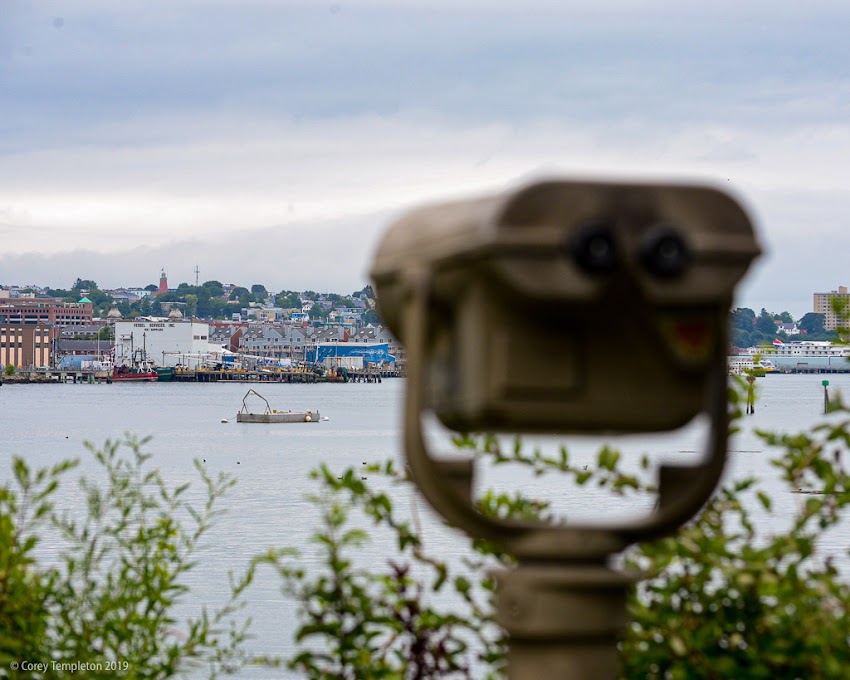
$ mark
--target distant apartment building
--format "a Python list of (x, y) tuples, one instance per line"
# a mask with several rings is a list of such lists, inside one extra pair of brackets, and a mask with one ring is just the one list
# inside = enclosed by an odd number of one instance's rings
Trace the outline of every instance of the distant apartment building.
[[(121, 303), (128, 303), (128, 304), (136, 302), (141, 299), (142, 296), (125, 288), (120, 288), (107, 291), (103, 291), (111, 296), (116, 304)], [(144, 291), (145, 296), (149, 295), (149, 291)]]
[(33, 325), (40, 323), (46, 323), (61, 327), (83, 325), (91, 325), (93, 316), (93, 304), (89, 301), (82, 301), (74, 303), (70, 303), (54, 298), (9, 298), (0, 300), (0, 323)]
[(256, 319), (257, 321), (269, 323), (273, 322), (282, 316), (282, 309), (273, 307), (269, 308), (263, 307), (252, 307), (250, 308), (243, 308), (240, 318), (251, 319)]
[(26, 368), (32, 367), (37, 368), (50, 366), (51, 361), (52, 335), (52, 327), (41, 323), (30, 325), (26, 325), (18, 323), (0, 323), (0, 365), (4, 367), (9, 365)]
[(147, 290), (143, 288), (127, 288), (126, 293), (134, 296), (139, 299), (147, 297), (151, 295), (151, 291)]
[(850, 295), (846, 286), (840, 286), (837, 291), (832, 291), (828, 293), (814, 293), (814, 298), (813, 311), (824, 315), (824, 330), (831, 331), (842, 325), (842, 320), (839, 314), (837, 314), (834, 308), (835, 301), (845, 304), (850, 304)]

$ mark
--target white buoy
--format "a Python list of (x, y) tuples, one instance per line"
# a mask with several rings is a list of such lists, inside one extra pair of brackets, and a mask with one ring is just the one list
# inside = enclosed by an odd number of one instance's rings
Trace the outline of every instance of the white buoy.
[(306, 415), (305, 418), (305, 422), (311, 422), (312, 420), (311, 416), (310, 415)]

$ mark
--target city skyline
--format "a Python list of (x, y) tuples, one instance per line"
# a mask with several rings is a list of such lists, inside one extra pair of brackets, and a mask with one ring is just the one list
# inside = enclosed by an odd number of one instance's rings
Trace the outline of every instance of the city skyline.
[(193, 266), (282, 289), (358, 290), (366, 283), (370, 258), (382, 231), (402, 210), (425, 201), (495, 191), (535, 177), (584, 175), (711, 181), (742, 197), (756, 221), (766, 253), (739, 288), (736, 305), (790, 311), (796, 318), (811, 310), (812, 293), (842, 286), (850, 233), (845, 224), (850, 136), (850, 47), (845, 38), (850, 5), (826, 0), (798, 5), (723, 0), (691, 7), (667, 0), (632, 5), (621, 0), (578, 2), (435, 1), (341, 0), (328, 4), (280, 0), (151, 2), (82, 0), (71, 7), (56, 2), (8, 0), (0, 27), (0, 281), (31, 281), (64, 288), (79, 275), (113, 289), (165, 267), (176, 280), (194, 281)]
[[(747, 308), (752, 309), (757, 316), (762, 309), (772, 314), (791, 313), (796, 322), (809, 313), (823, 313), (825, 317), (836, 318), (834, 312), (824, 313), (825, 305), (830, 306), (832, 297), (846, 297), (847, 286), (837, 286), (832, 289), (812, 292), (813, 301), (811, 307), (798, 314), (793, 313), (789, 307), (768, 308), (764, 305), (736, 303), (730, 309)], [(274, 297), (284, 292), (306, 293), (314, 293), (321, 297), (328, 295), (339, 295), (344, 297), (359, 293), (362, 288), (351, 291), (320, 286), (316, 288), (272, 288), (262, 280), (240, 281), (223, 279), (219, 277), (199, 277), (198, 282), (199, 287), (210, 281), (219, 281), (227, 291), (232, 287), (250, 289), (255, 285), (262, 285), (270, 296)], [(74, 277), (83, 280), (91, 280), (98, 284), (98, 289), (106, 293), (118, 290), (125, 291), (140, 289), (153, 285), (158, 288), (162, 285), (161, 274), (165, 274), (168, 291), (177, 291), (180, 285), (196, 286), (195, 282), (186, 280), (171, 280), (164, 268), (155, 280), (145, 283), (126, 283), (116, 286), (105, 286), (90, 277)], [(29, 281), (25, 283), (15, 282), (0, 282), (0, 289), (24, 289), (31, 288), (43, 291), (48, 288), (55, 290), (71, 290), (73, 281), (66, 286), (51, 286), (35, 281)], [(193, 276), (199, 273), (200, 269), (195, 265), (192, 270)], [(155, 290), (151, 295), (157, 295)], [(828, 300), (825, 304), (822, 299)]]

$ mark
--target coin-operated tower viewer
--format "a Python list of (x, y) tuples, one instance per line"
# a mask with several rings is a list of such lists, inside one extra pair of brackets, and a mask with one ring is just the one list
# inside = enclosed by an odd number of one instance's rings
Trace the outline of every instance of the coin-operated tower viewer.
[[(617, 677), (617, 640), (626, 623), (626, 590), (633, 579), (609, 567), (609, 558), (632, 543), (672, 533), (695, 514), (711, 495), (725, 466), (727, 430), (727, 327), (734, 289), (760, 251), (748, 215), (731, 195), (709, 186), (583, 181), (544, 181), (483, 198), (423, 207), (401, 217), (386, 233), (376, 253), (371, 272), (382, 317), (408, 353), (403, 442), (408, 466), (419, 490), (447, 521), (474, 537), (493, 541), (517, 558), (517, 568), (498, 574), (498, 619), (509, 635), (508, 674), (512, 680), (606, 680)], [(530, 433), (617, 433), (669, 431), (707, 413), (711, 427), (704, 456), (696, 465), (663, 465), (658, 468), (659, 496), (654, 513), (616, 526), (553, 525), (504, 521), (479, 514), (472, 501), (474, 461), (435, 457), (428, 448), (422, 434), (422, 413), (431, 410), (445, 426), (455, 430)], [(610, 358), (621, 353), (625, 342), (630, 360), (614, 365)]]

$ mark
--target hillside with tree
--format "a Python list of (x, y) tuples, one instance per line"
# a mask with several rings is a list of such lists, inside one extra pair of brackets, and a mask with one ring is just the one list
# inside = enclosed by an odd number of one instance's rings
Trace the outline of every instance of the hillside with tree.
[[(824, 314), (811, 312), (795, 321), (789, 312), (772, 313), (763, 308), (756, 314), (754, 310), (747, 308), (737, 308), (730, 313), (730, 342), (733, 346), (742, 348), (765, 345), (769, 345), (776, 339), (786, 342), (801, 340), (836, 341), (840, 338), (835, 332), (824, 330)], [(799, 333), (788, 333), (782, 325), (794, 325)]]

